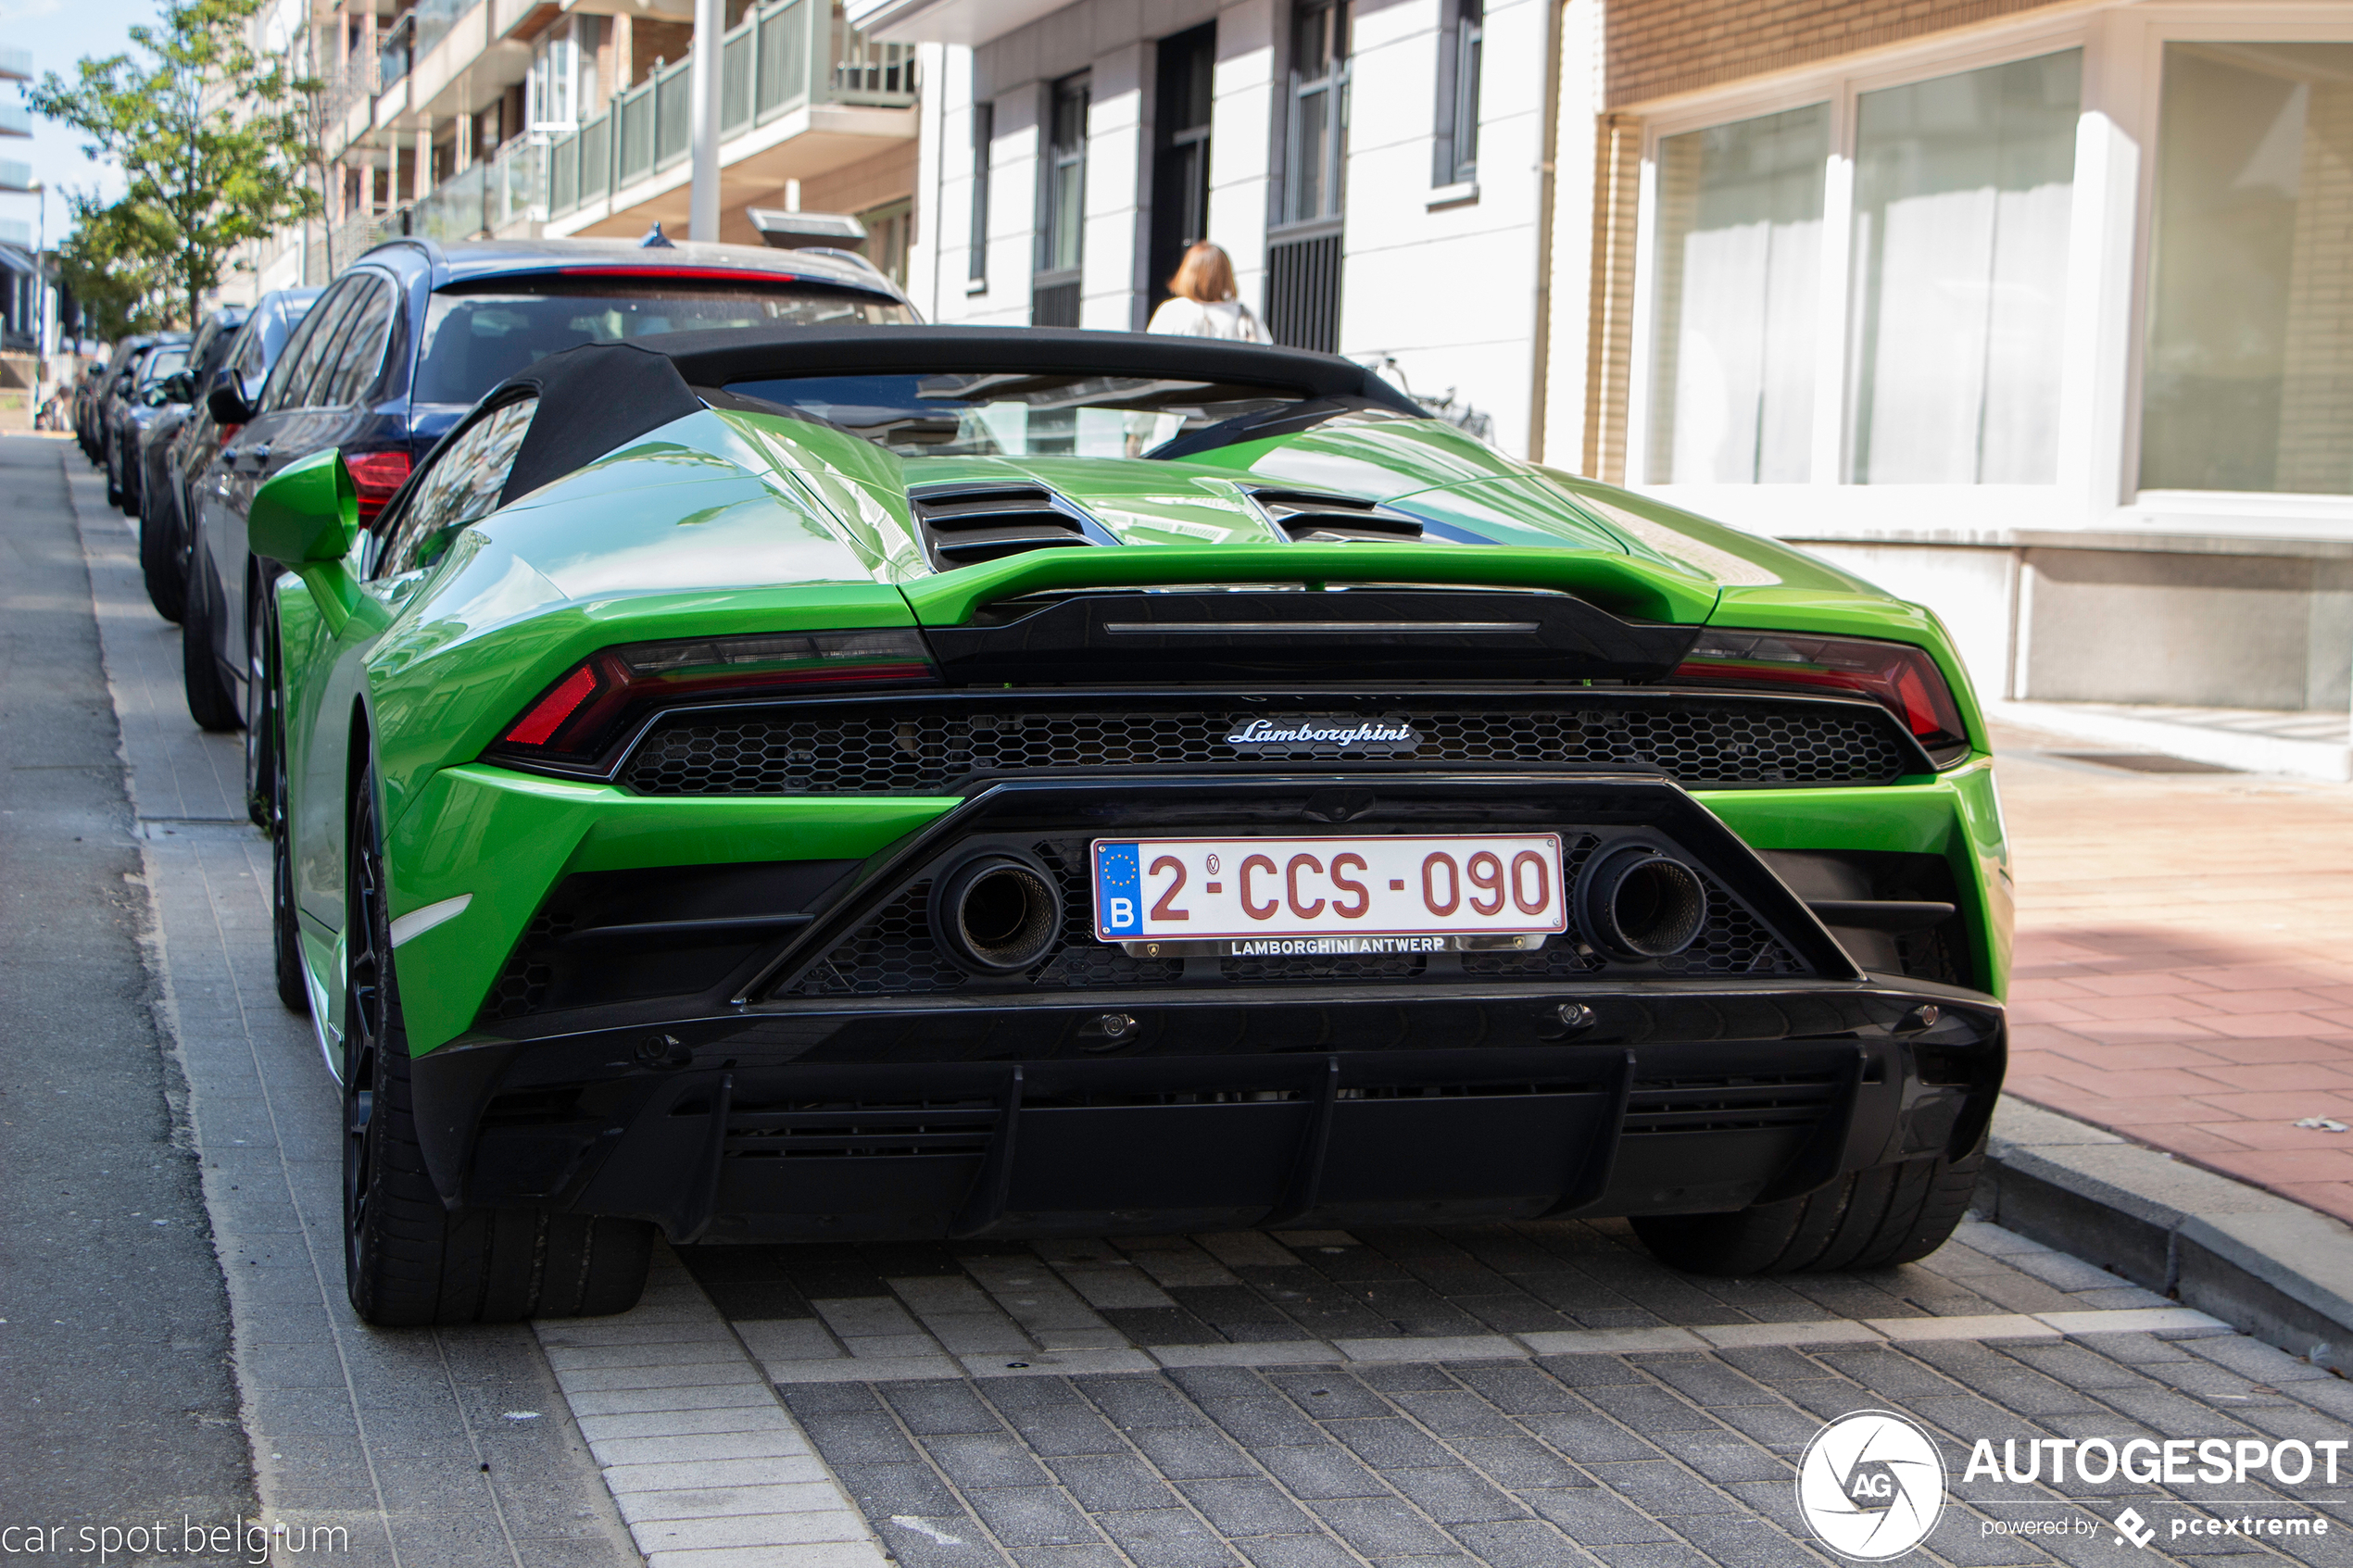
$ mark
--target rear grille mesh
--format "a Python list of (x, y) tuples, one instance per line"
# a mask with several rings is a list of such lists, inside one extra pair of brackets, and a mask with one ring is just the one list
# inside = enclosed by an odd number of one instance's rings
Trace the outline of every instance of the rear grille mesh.
[[(931, 884), (927, 879), (909, 885), (775, 996), (782, 997), (828, 997), (948, 994), (967, 987), (1001, 994), (1009, 981), (972, 982), (931, 939), (925, 911)], [(1573, 929), (1535, 953), (1479, 952), (1456, 955), (1394, 954), (1289, 958), (1224, 957), (1202, 961), (1217, 964), (1217, 979), (1232, 985), (1451, 979), (1548, 981), (1596, 972), (1604, 962), (1581, 947)], [(1039, 966), (1009, 983), (1042, 990), (1083, 990), (1139, 987), (1176, 983), (1185, 975), (1185, 960), (1132, 958), (1121, 947), (1096, 942), (1084, 838), (1043, 840), (1033, 847), (1057, 877), (1066, 908), (1063, 942)], [(1713, 878), (1706, 878), (1712, 897), (1709, 921), (1692, 949), (1658, 962), (1655, 972), (1693, 976), (1730, 974), (1793, 975), (1806, 972), (1798, 960), (1732, 899)], [(1599, 841), (1585, 834), (1566, 843), (1565, 882), (1570, 884)]]
[[(643, 796), (941, 793), (977, 773), (1055, 768), (1113, 770), (1245, 762), (1271, 765), (1399, 759), (1398, 751), (1256, 750), (1245, 759), (1224, 742), (1236, 722), (1236, 709), (1072, 711), (971, 710), (908, 704), (869, 709), (785, 710), (666, 719), (648, 734), (623, 771), (621, 782)], [(1422, 739), (1405, 759), (1431, 767), (1495, 765), (1648, 767), (1660, 770), (1686, 786), (1869, 784), (1890, 782), (1905, 772), (1908, 755), (1882, 715), (1858, 708), (1662, 700), (1655, 706), (1494, 709), (1412, 709), (1365, 715), (1410, 721)]]

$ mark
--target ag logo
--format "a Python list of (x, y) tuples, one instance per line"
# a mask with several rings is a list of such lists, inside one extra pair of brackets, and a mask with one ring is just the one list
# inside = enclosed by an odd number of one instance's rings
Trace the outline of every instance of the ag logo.
[(1841, 1417), (1826, 1425), (1807, 1447), (1797, 1472), (1796, 1489), (1798, 1507), (1818, 1536), (1832, 1550), (1849, 1558), (1877, 1562), (1899, 1556), (1920, 1543), (1933, 1528), (1943, 1508), (1945, 1478), (1943, 1462), (1932, 1438), (1907, 1418), (1885, 1411), (1865, 1411)]

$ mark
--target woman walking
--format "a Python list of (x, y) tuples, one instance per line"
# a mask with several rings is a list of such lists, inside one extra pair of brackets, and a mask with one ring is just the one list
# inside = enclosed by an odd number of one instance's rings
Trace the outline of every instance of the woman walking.
[(1197, 336), (1262, 344), (1272, 341), (1257, 319), (1238, 298), (1231, 261), (1220, 246), (1204, 241), (1190, 245), (1168, 285), (1172, 296), (1156, 309), (1146, 330), (1155, 334)]

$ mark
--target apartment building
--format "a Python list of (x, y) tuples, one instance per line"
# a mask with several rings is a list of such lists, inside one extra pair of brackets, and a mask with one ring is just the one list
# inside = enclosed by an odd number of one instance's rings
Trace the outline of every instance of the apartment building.
[[(642, 235), (657, 221), (684, 238), (688, 209), (688, 78), (694, 34), (691, 0), (290, 0), (262, 28), (287, 37), (324, 87), (317, 110), (327, 165), (325, 220), (258, 250), (253, 271), (259, 288), (319, 282), (387, 232), (420, 232), (438, 238)], [(877, 264), (900, 272), (915, 173), (916, 94), (912, 49), (872, 44), (843, 20), (837, 0), (727, 0), (721, 57), (723, 240), (761, 244), (754, 210), (824, 210), (863, 218)]]
[(1533, 357), (1543, 302), (1539, 259), (1551, 0), (1082, 0), (1057, 7), (1029, 0), (847, 0), (849, 19), (874, 38), (921, 44), (925, 94), (911, 280), (917, 305), (936, 320), (1141, 329), (1188, 244), (1207, 237), (1232, 256), (1242, 297), (1279, 341), (1384, 363), (1391, 376), (1513, 450), (1528, 451), (1535, 425)]

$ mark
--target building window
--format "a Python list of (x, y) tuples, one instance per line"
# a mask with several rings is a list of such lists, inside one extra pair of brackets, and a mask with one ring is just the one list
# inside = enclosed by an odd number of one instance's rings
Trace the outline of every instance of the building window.
[(1347, 102), (1346, 6), (1340, 0), (1302, 0), (1294, 12), (1289, 94), (1283, 215), (1285, 223), (1300, 223), (1337, 217), (1342, 209)]
[(1157, 50), (1153, 178), (1146, 308), (1148, 312), (1167, 297), (1166, 285), (1189, 245), (1206, 239), (1216, 24), (1210, 23), (1161, 41)]
[(902, 198), (856, 214), (867, 232), (862, 253), (902, 289), (906, 287), (912, 213), (912, 199)]
[(1657, 159), (1657, 311), (1651, 392), (1647, 477), (1650, 483), (1790, 483), (1809, 480), (1825, 173), (1830, 147), (1830, 107), (1818, 105), (1663, 139)]
[(525, 90), (526, 128), (536, 132), (567, 132), (594, 114), (596, 60), (598, 39), (599, 18), (575, 17), (556, 23), (535, 43)]
[(994, 115), (992, 103), (976, 103), (972, 109), (972, 180), (968, 278), (975, 283), (984, 283), (987, 278), (990, 187), (990, 169)]
[(1439, 42), (1433, 185), (1468, 183), (1476, 179), (1481, 51), (1483, 33), (1483, 0), (1442, 0), (1444, 9)]
[(2152, 489), (2353, 494), (2353, 44), (2171, 43), (2165, 46), (2158, 138), (2149, 330), (2143, 387), (2140, 484)]
[(1076, 326), (1083, 249), (1089, 82), (1082, 74), (1054, 83), (1050, 94), (1045, 156), (1042, 166), (1038, 252), (1033, 307), (1033, 325)]
[(1853, 483), (2045, 483), (2056, 482), (2062, 327), (2082, 53), (2071, 50), (1858, 95), (1856, 112), (1846, 477)]

